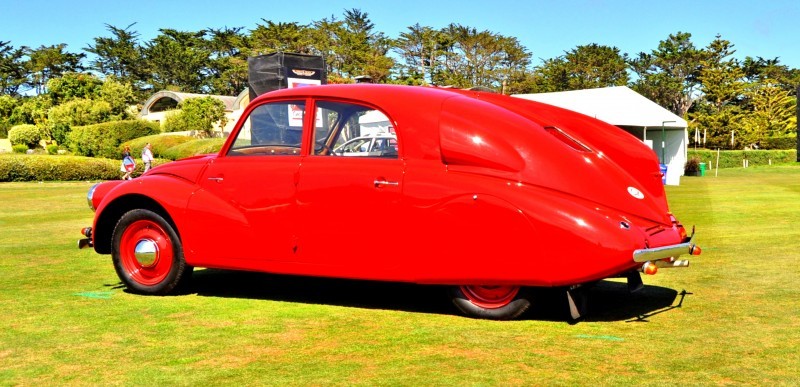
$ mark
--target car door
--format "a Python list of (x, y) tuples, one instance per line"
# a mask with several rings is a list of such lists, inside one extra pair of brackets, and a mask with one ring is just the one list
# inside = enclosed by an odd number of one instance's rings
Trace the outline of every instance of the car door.
[(329, 273), (349, 277), (369, 278), (396, 265), (396, 260), (386, 259), (398, 238), (400, 219), (404, 163), (396, 151), (380, 157), (367, 152), (360, 156), (345, 157), (332, 151), (337, 143), (343, 143), (350, 139), (362, 136), (358, 118), (376, 109), (351, 103), (327, 102), (323, 101), (316, 104), (316, 127), (313, 138), (317, 149), (305, 158), (300, 169), (297, 191), (299, 228), (297, 252), (298, 261), (319, 266), (320, 273)]
[(196, 213), (199, 221), (191, 225), (194, 229), (190, 234), (199, 236), (188, 246), (203, 255), (199, 258), (212, 262), (214, 266), (223, 266), (260, 268), (257, 263), (232, 263), (238, 261), (281, 261), (291, 258), (296, 214), (295, 185), (301, 159), (302, 127), (302, 112), (305, 106), (305, 101), (283, 101), (263, 104), (252, 110), (245, 120), (230, 148), (211, 163), (204, 172), (199, 182), (200, 188), (189, 202), (188, 211)]

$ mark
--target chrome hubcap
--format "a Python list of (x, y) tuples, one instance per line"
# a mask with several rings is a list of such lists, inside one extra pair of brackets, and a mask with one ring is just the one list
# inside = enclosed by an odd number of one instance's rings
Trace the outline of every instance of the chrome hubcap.
[(137, 242), (134, 253), (136, 260), (144, 267), (148, 267), (154, 265), (157, 259), (158, 253), (158, 246), (156, 242), (150, 239), (142, 239)]

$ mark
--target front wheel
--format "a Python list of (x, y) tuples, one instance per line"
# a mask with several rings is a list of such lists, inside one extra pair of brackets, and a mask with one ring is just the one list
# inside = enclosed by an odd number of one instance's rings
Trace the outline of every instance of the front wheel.
[(498, 320), (510, 320), (518, 317), (530, 307), (530, 296), (526, 289), (516, 286), (493, 286), (463, 285), (451, 287), (451, 299), (455, 306), (466, 315), (471, 317)]
[(135, 209), (124, 214), (118, 222), (114, 230), (112, 248), (112, 258), (115, 269), (119, 277), (129, 290), (137, 293), (151, 295), (161, 295), (171, 293), (184, 281), (190, 277), (192, 269), (184, 260), (181, 242), (174, 229), (163, 217), (156, 213), (145, 209)]

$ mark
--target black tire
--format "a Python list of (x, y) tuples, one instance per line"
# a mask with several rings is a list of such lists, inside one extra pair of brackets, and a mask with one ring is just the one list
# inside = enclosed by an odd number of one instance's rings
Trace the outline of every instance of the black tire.
[(163, 295), (172, 293), (187, 282), (191, 276), (193, 268), (185, 263), (181, 242), (173, 226), (157, 213), (144, 209), (137, 209), (126, 212), (118, 221), (112, 236), (112, 260), (116, 271), (120, 279), (131, 292), (148, 295)]
[(495, 320), (509, 320), (517, 318), (523, 314), (531, 306), (530, 293), (527, 289), (517, 286), (452, 286), (450, 289), (451, 299), (454, 305), (464, 314), (470, 317)]

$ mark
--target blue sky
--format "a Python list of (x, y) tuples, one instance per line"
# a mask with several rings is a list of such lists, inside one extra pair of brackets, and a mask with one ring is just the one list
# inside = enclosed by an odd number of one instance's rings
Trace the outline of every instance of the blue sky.
[(414, 24), (439, 28), (454, 23), (515, 37), (532, 53), (534, 66), (541, 64), (541, 60), (556, 57), (577, 46), (593, 43), (617, 47), (631, 56), (656, 49), (660, 41), (679, 31), (690, 32), (696, 46), (704, 47), (718, 34), (733, 43), (740, 59), (746, 56), (770, 58), (779, 57), (782, 64), (800, 69), (800, 0), (681, 0), (659, 1), (587, 0), (518, 1), (428, 0), (305, 0), (283, 1), (137, 0), (122, 2), (111, 0), (0, 0), (0, 41), (10, 41), (13, 47), (51, 45), (65, 42), (69, 52), (81, 52), (99, 36), (112, 36), (106, 29), (105, 24), (123, 28), (132, 23), (143, 41), (158, 36), (158, 28), (172, 28), (185, 31), (196, 31), (207, 28), (240, 27), (250, 30), (264, 19), (276, 22), (297, 22), (303, 24), (333, 16), (341, 20), (344, 9), (357, 8), (367, 13), (377, 29), (394, 38)]

